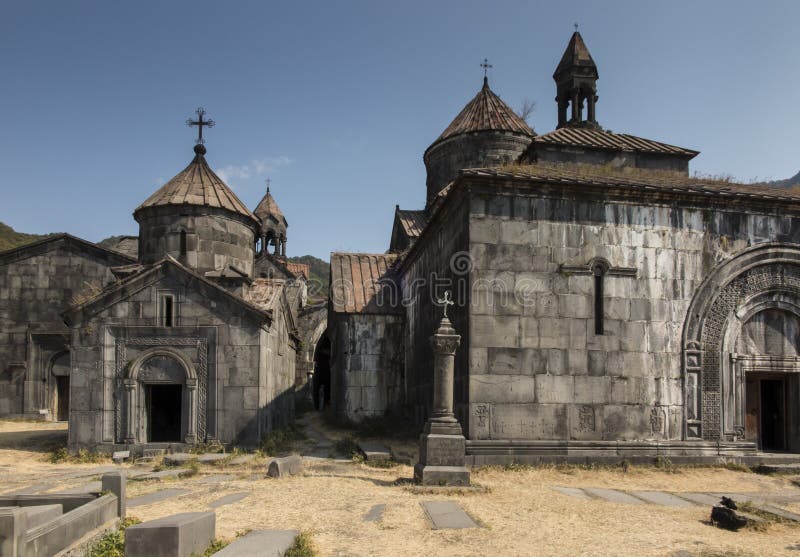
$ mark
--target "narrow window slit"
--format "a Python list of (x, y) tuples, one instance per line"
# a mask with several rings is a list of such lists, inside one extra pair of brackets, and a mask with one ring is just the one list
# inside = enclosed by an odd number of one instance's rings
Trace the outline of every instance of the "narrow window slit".
[(604, 278), (605, 270), (601, 265), (597, 265), (593, 268), (594, 282), (594, 315), (595, 335), (604, 335)]

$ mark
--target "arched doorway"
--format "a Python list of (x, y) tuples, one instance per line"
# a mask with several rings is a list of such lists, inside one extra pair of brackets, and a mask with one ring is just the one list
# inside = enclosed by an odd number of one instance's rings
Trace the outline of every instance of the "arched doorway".
[(316, 346), (314, 356), (313, 395), (314, 405), (317, 410), (322, 410), (330, 405), (331, 397), (331, 381), (330, 364), (331, 344), (327, 334), (323, 334)]
[(191, 363), (181, 355), (175, 352), (166, 350), (151, 350), (141, 356), (131, 364), (129, 374), (125, 381), (128, 428), (126, 439), (126, 443), (192, 443), (196, 442), (197, 420), (197, 379)]
[(70, 383), (70, 353), (66, 351), (58, 354), (52, 358), (50, 365), (50, 374), (53, 382), (52, 395), (52, 403), (51, 412), (56, 421), (68, 421), (69, 417)]

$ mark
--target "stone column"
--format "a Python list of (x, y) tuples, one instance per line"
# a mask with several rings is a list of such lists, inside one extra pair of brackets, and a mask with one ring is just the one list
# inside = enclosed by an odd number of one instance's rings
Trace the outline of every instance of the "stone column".
[(125, 379), (124, 384), (126, 395), (126, 430), (124, 438), (125, 443), (130, 444), (134, 444), (136, 441), (136, 426), (138, 422), (136, 418), (136, 392), (137, 382), (133, 379)]
[(464, 486), (470, 484), (470, 474), (465, 465), (465, 439), (460, 425), (453, 412), (454, 364), (455, 353), (460, 343), (460, 337), (445, 314), (437, 331), (431, 338), (434, 354), (434, 396), (432, 414), (426, 425), (420, 438), (420, 451), (419, 460), (414, 469), (415, 481), (425, 485), (457, 485)]
[(194, 444), (197, 440), (197, 430), (196, 426), (198, 418), (197, 413), (197, 379), (186, 379), (187, 399), (187, 431), (185, 441), (188, 444)]
[(594, 91), (590, 91), (587, 97), (587, 104), (588, 102), (587, 111), (587, 120), (592, 123), (596, 123), (595, 110), (595, 105), (597, 98)]
[(582, 102), (580, 96), (580, 92), (578, 88), (571, 90), (572, 100), (572, 122), (581, 122)]

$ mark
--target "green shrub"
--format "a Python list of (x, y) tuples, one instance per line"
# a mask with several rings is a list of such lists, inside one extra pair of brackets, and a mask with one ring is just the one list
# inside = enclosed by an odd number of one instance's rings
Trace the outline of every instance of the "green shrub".
[(84, 557), (124, 557), (124, 533), (126, 528), (142, 521), (134, 517), (129, 517), (120, 521), (116, 530), (111, 531), (104, 534), (89, 547)]
[(285, 428), (275, 429), (263, 438), (259, 447), (258, 452), (263, 455), (268, 456), (282, 456), (292, 452), (296, 442), (308, 439), (300, 426), (295, 423), (292, 423)]

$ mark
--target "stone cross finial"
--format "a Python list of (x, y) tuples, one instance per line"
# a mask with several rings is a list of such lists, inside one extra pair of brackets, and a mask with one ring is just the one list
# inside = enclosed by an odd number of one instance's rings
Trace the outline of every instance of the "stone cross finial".
[(437, 299), (437, 304), (443, 305), (444, 309), (444, 313), (443, 318), (447, 319), (447, 311), (448, 307), (456, 304), (451, 298), (451, 293), (448, 289), (444, 294), (444, 297), (441, 299)]
[(578, 32), (578, 29), (579, 25), (576, 21), (573, 25), (574, 25), (575, 32)]
[(198, 126), (198, 138), (195, 142), (199, 145), (204, 143), (203, 134), (203, 127), (213, 127), (216, 123), (210, 119), (204, 120), (204, 116), (206, 112), (203, 107), (199, 107), (195, 112), (197, 116), (197, 120), (187, 119), (186, 124), (191, 127), (192, 126)]
[(270, 192), (271, 178), (267, 177), (265, 181), (267, 188), (267, 193), (269, 193)]
[(488, 70), (489, 68), (493, 68), (493, 65), (489, 64), (488, 58), (484, 58), (483, 62), (479, 66), (482, 67), (484, 71), (484, 77), (486, 78), (488, 74)]

